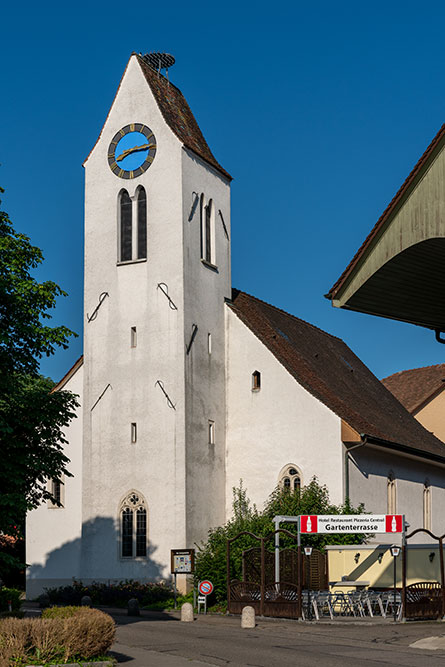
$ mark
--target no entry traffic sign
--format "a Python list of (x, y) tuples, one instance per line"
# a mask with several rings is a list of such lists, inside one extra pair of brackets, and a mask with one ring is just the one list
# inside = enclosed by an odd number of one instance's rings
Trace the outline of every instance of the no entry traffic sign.
[(208, 595), (212, 593), (214, 588), (212, 583), (208, 580), (203, 580), (205, 581), (200, 582), (198, 588), (199, 592), (203, 595)]

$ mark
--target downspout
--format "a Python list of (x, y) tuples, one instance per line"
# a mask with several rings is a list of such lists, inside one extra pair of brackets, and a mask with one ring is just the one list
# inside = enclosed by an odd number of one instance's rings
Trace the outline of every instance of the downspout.
[(361, 442), (348, 448), (345, 446), (344, 468), (345, 480), (345, 503), (349, 503), (349, 486), (350, 488), (349, 479), (349, 456), (350, 452), (358, 448), (365, 446), (368, 442), (368, 436), (364, 434), (360, 434)]

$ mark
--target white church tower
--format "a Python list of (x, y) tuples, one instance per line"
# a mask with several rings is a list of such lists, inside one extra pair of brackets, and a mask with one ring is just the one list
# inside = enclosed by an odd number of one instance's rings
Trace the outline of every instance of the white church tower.
[[(84, 164), (86, 180), (85, 209), (85, 325), (84, 348), (82, 537), (81, 568), (84, 579), (165, 576), (171, 548), (191, 547), (206, 536), (208, 527), (224, 522), (225, 416), (225, 366), (224, 297), (230, 297), (230, 177), (215, 161), (181, 92), (155, 69), (158, 59), (132, 54), (99, 139)], [(161, 54), (158, 65), (170, 64), (165, 54)]]
[[(84, 347), (83, 368), (77, 372), (76, 387), (79, 392), (79, 373), (83, 371), (82, 411), (75, 436), (70, 425), (68, 452), (78, 475), (65, 480), (63, 519), (76, 546), (71, 549), (60, 541), (65, 528), (50, 530), (45, 506), (32, 513), (29, 523), (29, 562), (43, 564), (27, 572), (32, 591), (39, 592), (35, 576), (46, 586), (67, 582), (73, 575), (83, 581), (134, 578), (141, 580), (169, 577), (170, 548), (188, 548), (205, 538), (209, 527), (225, 522), (225, 344), (224, 300), (231, 297), (230, 266), (230, 176), (215, 160), (181, 92), (159, 70), (175, 62), (169, 54), (132, 54), (97, 142), (85, 162), (85, 226)], [(51, 552), (59, 554), (57, 567), (43, 567), (51, 561)], [(72, 378), (64, 388), (71, 389)]]

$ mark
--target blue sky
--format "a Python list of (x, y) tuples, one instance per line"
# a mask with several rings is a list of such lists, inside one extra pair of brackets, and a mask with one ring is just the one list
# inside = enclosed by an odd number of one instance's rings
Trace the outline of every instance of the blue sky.
[(236, 286), (343, 338), (379, 377), (407, 368), (443, 362), (444, 350), (428, 330), (365, 315), (333, 309), (323, 296), (336, 280), (445, 119), (445, 88), (443, 84), (443, 30), (445, 6), (442, 2), (296, 2), (266, 3), (258, 2), (122, 3), (7, 3), (2, 9), (0, 184), (6, 189), (2, 204), (18, 230), (26, 233), (44, 251), (45, 261), (37, 276), (57, 281), (69, 294), (54, 311), (54, 323), (65, 323), (80, 334), (68, 350), (42, 362), (42, 372), (58, 380), (82, 352), (83, 213), (83, 161), (96, 140), (131, 52), (169, 51), (177, 58), (169, 76), (185, 95), (217, 160), (232, 174), (232, 283)]

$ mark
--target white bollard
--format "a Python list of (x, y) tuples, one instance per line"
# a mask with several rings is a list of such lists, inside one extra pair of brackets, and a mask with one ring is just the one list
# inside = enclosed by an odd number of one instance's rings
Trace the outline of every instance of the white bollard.
[(242, 609), (241, 622), (241, 628), (252, 629), (250, 628), (255, 628), (255, 612), (254, 608), (250, 606), (247, 606)]
[(190, 603), (184, 603), (181, 608), (181, 621), (184, 622), (193, 622), (194, 619), (193, 614), (193, 605)]

